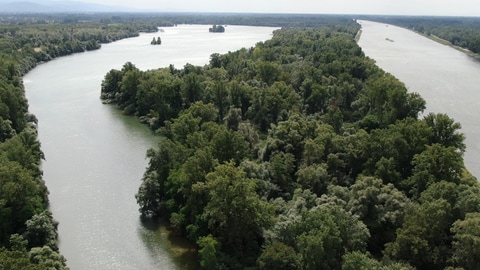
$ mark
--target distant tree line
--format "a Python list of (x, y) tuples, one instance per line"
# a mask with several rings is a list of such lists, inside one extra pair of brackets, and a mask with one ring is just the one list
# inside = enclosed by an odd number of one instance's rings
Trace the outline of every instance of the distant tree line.
[(101, 87), (101, 98), (107, 103), (114, 103), (127, 114), (136, 115), (160, 135), (158, 148), (147, 151), (150, 162), (136, 196), (142, 216), (162, 216), (169, 220), (172, 228), (198, 244), (199, 264), (204, 269), (476, 269), (480, 266), (476, 252), (480, 247), (476, 240), (480, 235), (476, 228), (480, 221), (480, 187), (475, 178), (466, 171), (463, 163), (464, 135), (460, 133), (460, 124), (444, 114), (430, 113), (419, 120), (418, 116), (425, 108), (425, 101), (416, 93), (408, 92), (403, 84), (377, 67), (373, 61), (365, 56), (353, 39), (360, 27), (351, 20), (339, 22), (338, 18), (317, 28), (286, 28), (275, 31), (273, 39), (226, 54), (212, 54), (208, 65), (200, 67), (187, 64), (181, 70), (172, 66), (155, 70), (141, 71), (131, 63), (126, 63), (121, 70), (112, 70), (106, 74)]
[(39, 63), (51, 60), (57, 57), (68, 55), (75, 53), (98, 49), (102, 43), (107, 43), (125, 38), (138, 36), (140, 32), (154, 32), (158, 31), (157, 23), (153, 22), (129, 21), (125, 22), (118, 19), (119, 23), (114, 23), (114, 19), (97, 18), (97, 20), (82, 20), (87, 18), (71, 16), (51, 15), (52, 16), (43, 15), (43, 17), (14, 17), (0, 21), (0, 57), (6, 60), (14, 61), (17, 69), (21, 74), (25, 74)]
[(189, 13), (159, 13), (157, 16), (174, 24), (180, 24), (229, 25), (269, 26), (276, 27), (312, 27), (335, 23), (340, 26), (352, 20), (355, 17), (351, 15), (328, 15), (306, 14), (258, 14), (254, 13), (248, 14), (228, 14), (219, 13), (201, 14), (197, 15)]

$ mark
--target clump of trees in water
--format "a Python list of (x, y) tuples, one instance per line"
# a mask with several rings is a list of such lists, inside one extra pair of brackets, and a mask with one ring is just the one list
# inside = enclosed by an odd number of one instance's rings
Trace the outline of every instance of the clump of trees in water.
[(210, 29), (209, 27), (209, 32), (217, 33), (221, 33), (225, 32), (225, 27), (221, 25), (213, 25)]
[(417, 117), (425, 108), (425, 102), (418, 94), (408, 92), (403, 84), (377, 67), (373, 61), (365, 56), (353, 39), (360, 27), (350, 20), (311, 28), (286, 28), (275, 31), (272, 39), (252, 47), (225, 54), (212, 54), (208, 65), (200, 67), (187, 64), (181, 70), (172, 66), (155, 70), (141, 71), (131, 63), (126, 63), (121, 70), (112, 70), (106, 74), (101, 87), (101, 98), (110, 103), (114, 103), (127, 114), (136, 115), (160, 135), (158, 147), (148, 151), (149, 163), (136, 196), (142, 216), (162, 216), (170, 220), (171, 228), (197, 243), (200, 265), (204, 269), (475, 269), (480, 265), (477, 257), (480, 214), (480, 187), (475, 178), (466, 171), (463, 162), (464, 136), (460, 131), (461, 125), (446, 115), (431, 113), (421, 118)]
[(162, 43), (162, 41), (160, 37), (154, 38), (156, 37), (154, 37), (151, 42), (150, 44), (153, 45), (161, 45)]

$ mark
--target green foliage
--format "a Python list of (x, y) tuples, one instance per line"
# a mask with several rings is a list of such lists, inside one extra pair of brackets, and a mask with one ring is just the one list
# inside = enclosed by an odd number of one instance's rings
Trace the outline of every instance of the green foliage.
[(407, 118), (392, 125), (390, 125), (386, 128), (373, 130), (367, 144), (364, 149), (366, 152), (365, 174), (374, 174), (385, 178), (383, 180), (389, 183), (393, 183), (397, 188), (401, 188), (400, 181), (405, 178), (412, 174), (413, 167), (412, 160), (415, 155), (424, 151), (428, 143), (428, 139), (431, 133), (426, 124), (412, 118)]
[(454, 235), (453, 247), (454, 253), (453, 258), (456, 265), (462, 267), (467, 270), (472, 269), (478, 269), (480, 266), (480, 261), (477, 255), (480, 250), (480, 235), (478, 228), (480, 225), (480, 213), (476, 212), (477, 213), (468, 213), (464, 220), (457, 220), (452, 226), (451, 230)]
[[(463, 174), (464, 135), (459, 133), (460, 125), (444, 114), (429, 114), (422, 120), (416, 119), (426, 103), (417, 93), (408, 93), (403, 84), (377, 67), (353, 41), (359, 27), (350, 17), (306, 15), (240, 15), (181, 16), (166, 13), (160, 20), (154, 16), (134, 15), (117, 16), (105, 15), (58, 14), (44, 17), (38, 15), (4, 18), (0, 26), (0, 234), (0, 246), (8, 246), (13, 250), (0, 249), (0, 269), (65, 269), (65, 259), (55, 252), (56, 223), (46, 209), (48, 192), (41, 178), (40, 162), (43, 157), (35, 130), (36, 119), (26, 113), (28, 108), (20, 76), (41, 62), (77, 52), (98, 49), (102, 43), (138, 35), (139, 31), (157, 32), (157, 26), (178, 23), (216, 24), (215, 30), (222, 30), (222, 24), (290, 26), (276, 31), (272, 38), (253, 47), (225, 54), (212, 54), (209, 65), (197, 67), (187, 64), (183, 69), (167, 68), (142, 72), (131, 63), (107, 73), (101, 87), (102, 98), (105, 103), (114, 103), (128, 114), (134, 115), (164, 136), (157, 149), (148, 151), (150, 162), (136, 197), (143, 215), (165, 215), (173, 227), (197, 243), (202, 267), (206, 269), (223, 268), (238, 269), (257, 266), (261, 269), (349, 269), (412, 269), (395, 261), (405, 261), (420, 269), (439, 269), (451, 267), (478, 268), (476, 259), (477, 215), (480, 210), (480, 189), (478, 184)], [(453, 44), (478, 52), (477, 21), (473, 18), (389, 18), (421, 32), (445, 38)], [(376, 257), (387, 256), (380, 262), (371, 258), (367, 251)]]
[(103, 16), (75, 15), (55, 14), (57, 15), (42, 15), (38, 14), (35, 16), (23, 16), (19, 15), (11, 16), (7, 19), (2, 21), (0, 28), (0, 53), (6, 56), (6, 60), (13, 60), (19, 69), (15, 70), (20, 74), (24, 74), (34, 67), (40, 62), (45, 61), (49, 61), (55, 58), (75, 53), (99, 49), (102, 43), (109, 43), (124, 38), (138, 36), (140, 32), (151, 32), (158, 31), (157, 25), (164, 24), (158, 20), (155, 21), (146, 19), (142, 22), (133, 20), (130, 18), (115, 16), (117, 21), (113, 24), (111, 18), (107, 20)]
[(257, 180), (246, 178), (245, 173), (235, 166), (232, 162), (217, 166), (213, 172), (207, 174), (205, 185), (201, 190), (208, 195), (208, 201), (204, 209), (202, 216), (207, 222), (209, 228), (213, 233), (217, 237), (222, 240), (222, 246), (240, 260), (246, 260), (258, 251), (260, 243), (255, 244), (255, 239), (261, 239), (260, 234), (263, 228), (267, 228), (272, 223), (272, 209), (266, 202), (261, 199), (255, 191)]
[[(258, 267), (262, 269), (346, 269), (355, 265), (372, 269), (411, 269), (395, 261), (406, 261), (417, 267), (435, 269), (457, 265), (473, 270), (475, 261), (469, 260), (475, 250), (473, 225), (480, 206), (480, 187), (465, 175), (462, 154), (465, 150), (464, 137), (459, 131), (460, 125), (444, 114), (431, 114), (418, 121), (417, 116), (425, 107), (425, 102), (417, 93), (408, 93), (403, 84), (377, 67), (353, 41), (360, 27), (349, 17), (306, 15), (300, 19), (294, 15), (184, 16), (166, 14), (162, 19), (149, 15), (57, 15), (47, 17), (36, 16), (5, 18), (0, 26), (0, 190), (0, 246), (10, 246), (13, 251), (2, 249), (0, 263), (5, 269), (65, 269), (65, 259), (55, 252), (56, 223), (45, 209), (48, 202), (46, 188), (41, 178), (40, 162), (43, 157), (36, 135), (34, 117), (27, 115), (27, 105), (20, 77), (37, 64), (60, 56), (99, 48), (100, 44), (136, 35), (141, 31), (155, 32), (158, 25), (172, 25), (176, 23), (215, 23), (215, 31), (225, 24), (292, 26), (277, 30), (272, 38), (253, 47), (225, 54), (212, 54), (209, 65), (197, 67), (187, 64), (183, 69), (167, 68), (142, 72), (131, 63), (106, 74), (101, 86), (102, 99), (106, 103), (114, 103), (126, 113), (134, 115), (164, 136), (157, 149), (148, 151), (150, 162), (136, 197), (144, 216), (165, 215), (174, 228), (198, 244), (201, 264), (204, 269)], [(473, 21), (459, 32), (459, 23), (447, 30), (442, 25), (416, 24), (419, 30), (442, 36), (457, 32), (459, 38), (448, 38), (452, 43), (475, 50)], [(381, 263), (371, 258), (366, 251), (380, 259), (382, 252), (387, 256)]]
[(44, 190), (36, 180), (32, 177), (31, 173), (16, 162), (9, 161), (0, 155), (0, 214), (2, 222), (0, 224), (1, 228), (0, 243), (4, 244), (9, 238), (11, 233), (22, 232), (26, 229), (25, 222), (34, 215), (41, 212), (44, 208), (43, 194)]
[(423, 119), (432, 130), (432, 136), (429, 142), (433, 144), (437, 143), (447, 147), (455, 147), (458, 151), (464, 152), (466, 147), (464, 142), (465, 138), (464, 134), (458, 132), (461, 128), (461, 124), (448, 117), (446, 114), (436, 114), (430, 113)]
[(385, 244), (395, 239), (395, 230), (403, 224), (404, 217), (412, 207), (412, 203), (402, 192), (398, 190), (391, 184), (383, 185), (382, 180), (371, 177), (360, 177), (350, 189), (351, 194), (347, 207), (351, 212), (359, 217), (367, 226), (372, 236), (368, 241), (369, 249), (374, 254), (379, 255)]
[(27, 250), (28, 240), (25, 239), (22, 235), (16, 234), (12, 234), (10, 237), (10, 249), (14, 251), (21, 251), (26, 252)]
[(397, 237), (394, 242), (387, 245), (385, 252), (390, 258), (408, 262), (419, 269), (431, 268), (432, 269), (443, 269), (447, 264), (452, 255), (451, 244), (451, 237), (449, 230), (453, 220), (453, 215), (451, 205), (444, 199), (439, 199), (421, 204), (413, 213), (406, 216), (405, 221), (401, 228), (397, 230)]
[(414, 270), (414, 268), (407, 264), (401, 263), (392, 263), (380, 262), (376, 260), (367, 254), (356, 251), (345, 254), (343, 258), (342, 270), (402, 270)]
[[(97, 18), (82, 18), (82, 15), (58, 15), (9, 16), (2, 19), (0, 26), (0, 174), (0, 247), (9, 247), (12, 251), (1, 249), (1, 269), (65, 269), (65, 259), (57, 253), (57, 224), (46, 209), (48, 202), (48, 191), (42, 179), (41, 161), (44, 157), (37, 138), (36, 121), (35, 116), (28, 114), (28, 107), (21, 76), (41, 62), (49, 61), (57, 57), (100, 48), (100, 44), (138, 35), (140, 31), (157, 31), (156, 24), (151, 22), (136, 22), (127, 20), (115, 23), (107, 22)], [(110, 77), (103, 85), (107, 93), (113, 93), (119, 89), (124, 94), (119, 97), (126, 109), (128, 108), (126, 100), (132, 97), (134, 92), (131, 87), (135, 86), (139, 81), (133, 65), (126, 65), (123, 72), (128, 74), (120, 79), (120, 74), (112, 72)]]
[(57, 252), (53, 250), (48, 246), (32, 248), (29, 253), (29, 257), (31, 262), (48, 268), (48, 269), (63, 270), (69, 270), (66, 266), (66, 259), (61, 255)]
[(277, 227), (277, 239), (294, 248), (297, 252), (300, 264), (300, 269), (336, 269), (340, 268), (341, 258), (346, 252), (358, 250), (363, 251), (369, 235), (367, 228), (355, 217), (338, 207), (326, 206), (321, 206), (308, 211), (304, 212), (299, 220), (293, 221)]
[(279, 152), (275, 152), (271, 157), (269, 163), (269, 170), (271, 182), (278, 187), (281, 196), (289, 197), (295, 188), (295, 183), (293, 180), (293, 176), (295, 172), (295, 160), (293, 155), (289, 153)]
[(257, 263), (260, 269), (265, 270), (272, 270), (274, 269), (281, 270), (298, 269), (299, 267), (298, 257), (295, 250), (291, 247), (284, 244), (280, 242), (274, 242), (266, 247), (258, 259)]
[(221, 33), (225, 32), (225, 28), (223, 26), (219, 25), (213, 25), (210, 29), (209, 27), (209, 32), (217, 33)]
[(208, 65), (197, 67), (187, 64), (183, 69), (167, 68), (140, 72), (132, 63), (126, 63), (121, 70), (111, 70), (105, 77), (102, 87), (102, 97), (105, 102), (113, 102), (126, 112), (137, 116), (162, 136), (157, 149), (148, 151), (150, 162), (136, 197), (143, 215), (162, 216), (170, 220), (172, 227), (198, 244), (202, 267), (206, 269), (218, 268), (241, 269), (252, 267), (263, 269), (405, 269), (440, 269), (457, 266), (455, 261), (453, 224), (480, 210), (480, 189), (474, 178), (465, 173), (462, 154), (465, 150), (464, 137), (459, 131), (460, 125), (444, 114), (430, 114), (420, 120), (418, 116), (425, 108), (425, 102), (418, 94), (409, 92), (402, 83), (376, 66), (372, 60), (366, 58), (353, 39), (359, 27), (351, 21), (340, 23), (333, 19), (317, 27), (285, 28), (276, 31), (270, 40), (258, 43), (254, 47), (224, 54), (212, 54)]
[(343, 257), (342, 270), (378, 270), (382, 269), (380, 263), (366, 254), (356, 251), (345, 254)]
[[(56, 226), (49, 215), (43, 212), (48, 202), (47, 196), (48, 192), (41, 178), (40, 162), (43, 157), (37, 137), (35, 117), (27, 114), (28, 105), (25, 97), (23, 85), (19, 76), (24, 74), (40, 62), (47, 61), (57, 57), (87, 50), (99, 49), (101, 43), (109, 42), (126, 37), (136, 36), (140, 30), (152, 29), (148, 24), (138, 23), (110, 24), (84, 20), (75, 16), (69, 16), (69, 23), (62, 23), (64, 15), (56, 15), (42, 19), (36, 16), (29, 16), (23, 17), (15, 15), (3, 20), (0, 26), (0, 95), (0, 218), (0, 246), (5, 246), (12, 233), (24, 233), (29, 242), (29, 247), (47, 244), (56, 250)], [(117, 75), (112, 73), (104, 88), (110, 93), (115, 91), (120, 85), (121, 80)]]
[(161, 38), (159, 37), (156, 38), (154, 37), (151, 42), (151, 45), (161, 45), (162, 43)]
[(269, 87), (263, 87), (254, 93), (252, 103), (247, 114), (249, 115), (254, 123), (258, 125), (261, 131), (267, 131), (270, 125), (286, 119), (288, 112), (298, 106), (298, 96), (291, 87), (287, 86), (284, 82), (277, 82)]
[[(42, 173), (40, 169), (40, 164), (42, 159), (44, 159), (44, 155), (40, 147), (41, 147), (40, 143), (37, 138), (36, 130), (32, 127), (28, 127), (21, 132), (17, 135), (6, 141), (2, 144), (0, 144), (0, 152), (9, 160), (15, 162), (19, 164), (24, 168), (30, 171), (33, 177), (39, 181), (39, 185), (42, 186), (43, 185), (40, 179)], [(46, 196), (45, 197), (45, 201), (47, 201)], [(44, 187), (46, 194), (46, 188)]]
[(298, 170), (296, 173), (297, 178), (297, 182), (302, 189), (308, 189), (315, 193), (315, 194), (320, 195), (326, 193), (328, 185), (331, 181), (331, 177), (328, 173), (326, 169), (326, 164), (313, 164), (308, 166), (300, 168)]
[(20, 251), (11, 251), (4, 248), (0, 248), (0, 269), (11, 269), (34, 270), (51, 270), (51, 268), (45, 265), (41, 265), (31, 262), (27, 253)]
[(414, 167), (412, 176), (404, 182), (408, 187), (408, 189), (413, 196), (418, 196), (433, 183), (438, 182), (442, 180), (458, 184), (460, 182), (462, 167), (463, 169), (463, 161), (462, 154), (456, 151), (455, 147), (445, 147), (439, 144), (435, 144), (426, 147), (428, 148), (423, 152), (414, 156), (412, 163)]
[(200, 259), (200, 266), (204, 269), (214, 269), (218, 268), (219, 259), (218, 258), (220, 251), (220, 243), (211, 235), (209, 235), (204, 237), (200, 237), (197, 243), (199, 246), (199, 251), (198, 251)]
[(58, 223), (53, 218), (51, 213), (46, 210), (39, 214), (35, 215), (29, 220), (26, 223), (26, 228), (25, 237), (28, 242), (30, 247), (38, 247), (47, 246), (55, 251), (57, 248), (57, 231)]
[(370, 78), (372, 79), (367, 80), (367, 89), (364, 96), (359, 100), (358, 105), (362, 104), (361, 109), (373, 115), (378, 119), (379, 125), (384, 127), (389, 124), (393, 124), (396, 120), (400, 120), (409, 117), (417, 117), (419, 112), (423, 111), (425, 108), (425, 101), (414, 93), (408, 93), (404, 85), (389, 74), (385, 74), (384, 76)]

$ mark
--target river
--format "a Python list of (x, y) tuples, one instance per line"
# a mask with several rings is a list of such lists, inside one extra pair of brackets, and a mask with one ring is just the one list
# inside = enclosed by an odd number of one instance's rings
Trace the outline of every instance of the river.
[(375, 60), (378, 66), (396, 77), (405, 84), (410, 91), (419, 93), (427, 102), (426, 112), (445, 113), (462, 125), (462, 131), (466, 136), (466, 144), (467, 148), (464, 157), (466, 167), (476, 178), (480, 177), (480, 165), (479, 161), (480, 151), (480, 62), (464, 53), (445, 45), (440, 44), (416, 33), (399, 27), (368, 21), (359, 21), (362, 27), (362, 32), (359, 43), (366, 55)]
[[(128, 60), (141, 69), (152, 69), (172, 65), (181, 69), (185, 64), (202, 65), (208, 63), (210, 55), (215, 52), (224, 53), (246, 47), (254, 46), (257, 42), (269, 39), (274, 28), (262, 27), (228, 26), (225, 33), (208, 33), (208, 25), (180, 25), (172, 28), (163, 28), (161, 32), (147, 34), (105, 45), (99, 50), (63, 57), (38, 66), (23, 77), (29, 104), (29, 111), (37, 116), (39, 123), (39, 137), (46, 159), (42, 165), (45, 180), (50, 193), (50, 208), (59, 223), (59, 250), (67, 259), (67, 265), (73, 270), (94, 269), (111, 270), (144, 269), (195, 269), (195, 254), (188, 243), (169, 234), (165, 227), (153, 222), (147, 223), (141, 221), (134, 196), (137, 191), (148, 161), (145, 157), (146, 151), (157, 144), (157, 139), (150, 130), (131, 117), (125, 116), (112, 106), (102, 104), (99, 98), (101, 81), (106, 73), (113, 68), (120, 69)], [(151, 39), (161, 36), (162, 46), (150, 46)]]

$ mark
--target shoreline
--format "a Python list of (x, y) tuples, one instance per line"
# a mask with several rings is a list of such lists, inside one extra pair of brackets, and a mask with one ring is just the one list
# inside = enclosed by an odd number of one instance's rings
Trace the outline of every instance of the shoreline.
[(415, 31), (411, 29), (407, 29), (409, 30), (419, 34), (429, 39), (441, 44), (448, 46), (461, 52), (477, 60), (480, 60), (480, 54), (476, 53), (473, 52), (465, 48), (458, 46), (454, 45), (449, 41), (441, 38), (437, 36), (431, 34), (429, 35)]
[[(480, 53), (475, 53), (465, 48), (459, 46), (453, 45), (450, 41), (446, 40), (434, 35), (428, 35), (424, 33), (413, 30), (413, 29), (400, 26), (392, 24), (386, 24), (402, 28), (413, 32), (438, 43), (448, 46), (465, 54), (474, 59), (478, 61), (480, 61)], [(360, 29), (355, 37), (355, 41), (358, 43), (361, 38), (362, 31), (361, 27)], [(382, 23), (383, 22), (373, 21), (372, 22)]]

